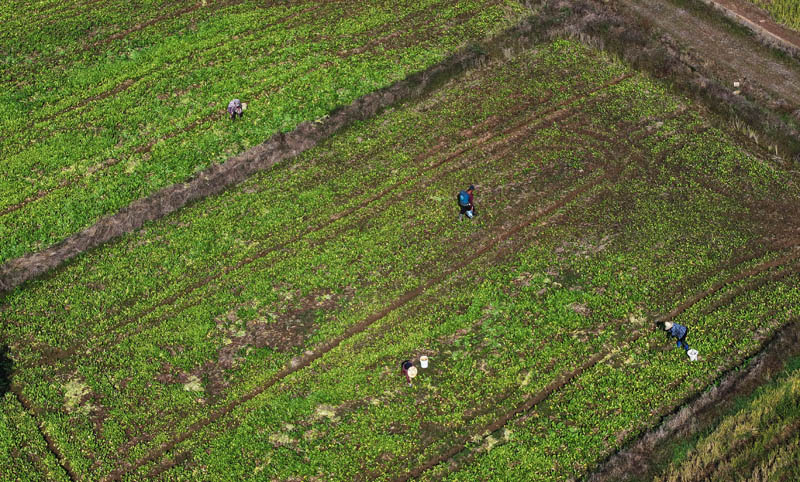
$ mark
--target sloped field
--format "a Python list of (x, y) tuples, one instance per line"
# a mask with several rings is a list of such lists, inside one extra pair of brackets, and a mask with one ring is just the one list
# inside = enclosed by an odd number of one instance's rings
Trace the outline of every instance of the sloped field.
[[(762, 340), (797, 315), (800, 245), (797, 178), (770, 166), (712, 126), (699, 109), (601, 53), (568, 41), (557, 41), (502, 63), (475, 70), (417, 103), (401, 106), (347, 130), (292, 162), (255, 176), (238, 188), (196, 204), (89, 254), (7, 296), (0, 306), (15, 363), (14, 393), (36, 418), (73, 478), (138, 480), (158, 476), (173, 480), (307, 479), (311, 480), (560, 479), (578, 476), (757, 349)], [(655, 319), (680, 321), (690, 327), (689, 343), (701, 352), (701, 360), (692, 364), (651, 326)], [(472, 222), (456, 222), (455, 192), (474, 182), (478, 215)], [(399, 361), (426, 354), (432, 361), (410, 388), (399, 374)]]
[[(274, 133), (293, 129), (301, 121), (313, 121), (367, 93), (434, 64), (465, 43), (478, 40), (511, 24), (523, 10), (513, 1), (300, 2), (210, 1), (194, 2), (148, 2), (148, 9), (132, 2), (5, 2), (0, 8), (0, 18), (4, 26), (0, 34), (0, 202), (0, 263), (47, 247), (163, 187), (187, 180), (194, 174), (269, 138)], [(224, 109), (234, 96), (249, 104), (242, 122), (230, 123)]]
[(800, 372), (796, 358), (794, 363), (774, 381), (764, 386), (754, 395), (738, 402), (738, 409), (717, 421), (714, 428), (689, 440), (674, 450), (674, 461), (655, 479), (664, 481), (681, 480), (798, 480), (800, 476)]

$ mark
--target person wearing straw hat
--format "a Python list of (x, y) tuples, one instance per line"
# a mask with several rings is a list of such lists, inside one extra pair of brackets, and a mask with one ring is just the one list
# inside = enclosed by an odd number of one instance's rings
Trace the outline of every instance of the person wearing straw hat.
[(688, 327), (680, 324), (669, 321), (661, 323), (661, 328), (666, 331), (667, 338), (676, 338), (676, 346), (685, 350), (688, 355), (690, 348), (685, 339), (688, 333)]
[(401, 364), (401, 374), (405, 376), (408, 382), (408, 386), (412, 386), (412, 380), (417, 374), (417, 369), (410, 360), (404, 360)]

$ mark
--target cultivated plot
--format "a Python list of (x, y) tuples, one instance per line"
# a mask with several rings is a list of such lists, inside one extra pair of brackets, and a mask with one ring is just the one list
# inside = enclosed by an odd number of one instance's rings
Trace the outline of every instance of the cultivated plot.
[[(74, 478), (135, 480), (158, 475), (173, 480), (316, 477), (320, 480), (388, 480), (499, 477), (567, 478), (581, 474), (758, 347), (760, 341), (797, 314), (790, 309), (800, 301), (800, 221), (792, 207), (800, 198), (795, 179), (738, 146), (690, 103), (599, 52), (569, 41), (556, 41), (505, 62), (475, 70), (417, 103), (401, 106), (343, 132), (297, 159), (254, 177), (236, 189), (205, 200), (75, 260), (6, 297), (0, 307), (15, 364), (14, 393), (27, 406)], [(656, 318), (690, 325), (690, 344), (701, 351), (701, 360), (693, 364), (651, 327)], [(477, 218), (458, 223), (455, 193), (471, 182), (477, 185)], [(399, 361), (425, 354), (432, 360), (410, 388), (399, 374)]]
[[(511, 25), (524, 10), (516, 1), (502, 0), (488, 2), (441, 0), (386, 2), (262, 2), (236, 0), (192, 2), (151, 2), (150, 9), (131, 2), (57, 2), (35, 3), (11, 1), (0, 7), (4, 26), (0, 51), (0, 154), (0, 263), (49, 246), (161, 188), (186, 180), (196, 173), (266, 140), (274, 133), (293, 129), (299, 122), (317, 120), (339, 106), (436, 63), (461, 46)], [(235, 96), (249, 105), (243, 118), (234, 123), (226, 119), (226, 106)]]

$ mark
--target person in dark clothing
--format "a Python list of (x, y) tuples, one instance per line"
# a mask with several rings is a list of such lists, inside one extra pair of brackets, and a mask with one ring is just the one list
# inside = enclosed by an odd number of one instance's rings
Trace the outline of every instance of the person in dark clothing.
[(686, 326), (668, 321), (661, 324), (662, 329), (666, 332), (668, 338), (676, 338), (676, 346), (684, 349), (688, 354), (690, 348), (685, 339), (688, 333), (688, 329)]
[(459, 192), (457, 196), (457, 200), (460, 208), (459, 220), (460, 222), (465, 215), (471, 220), (475, 214), (474, 201), (474, 185), (470, 185), (467, 189)]
[(410, 360), (404, 360), (401, 364), (401, 374), (405, 376), (408, 382), (408, 386), (412, 386), (412, 379), (416, 376), (417, 372), (416, 368)]
[(227, 111), (231, 118), (231, 120), (235, 120), (237, 116), (242, 117), (243, 113), (243, 105), (239, 99), (233, 99), (228, 103)]

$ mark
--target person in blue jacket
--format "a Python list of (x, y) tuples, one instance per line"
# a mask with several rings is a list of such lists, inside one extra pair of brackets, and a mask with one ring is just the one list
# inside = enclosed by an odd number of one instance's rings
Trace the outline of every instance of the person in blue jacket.
[(471, 220), (476, 213), (473, 202), (474, 197), (474, 185), (470, 185), (467, 189), (459, 192), (457, 196), (457, 199), (460, 210), (459, 221), (461, 221), (465, 215)]
[(691, 349), (685, 339), (688, 333), (688, 329), (686, 326), (668, 321), (667, 321), (662, 324), (662, 328), (666, 331), (667, 338), (675, 338), (677, 339), (676, 343), (677, 347), (683, 348), (687, 352)]

